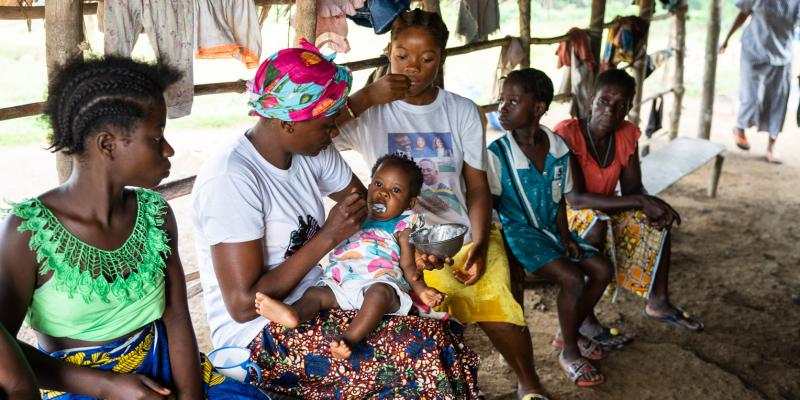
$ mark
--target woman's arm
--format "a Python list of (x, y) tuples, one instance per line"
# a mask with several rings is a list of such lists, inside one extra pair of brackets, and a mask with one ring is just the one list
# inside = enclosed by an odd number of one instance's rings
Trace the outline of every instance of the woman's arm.
[(463, 169), (463, 175), (466, 185), (466, 205), (472, 230), (471, 234), (473, 245), (469, 252), (464, 267), (466, 275), (462, 276), (455, 276), (466, 285), (474, 284), (482, 275), (485, 269), (485, 263), (488, 246), (489, 225), (491, 216), (492, 201), (486, 172), (472, 167), (465, 162)]
[(27, 400), (40, 399), (38, 390), (36, 386), (34, 375), (14, 337), (11, 336), (1, 324), (0, 327), (0, 398), (12, 400)]
[(169, 243), (171, 252), (166, 261), (166, 307), (162, 318), (169, 340), (169, 357), (174, 380), (177, 398), (189, 400), (204, 398), (198, 348), (187, 303), (185, 277), (179, 254), (178, 237), (178, 229), (172, 209), (167, 204), (165, 220), (165, 226), (169, 239)]
[(740, 28), (750, 15), (750, 13), (744, 12), (740, 12), (736, 17), (728, 33), (719, 49), (719, 51), (721, 54), (725, 52), (727, 48), (729, 40), (735, 32), (737, 30)]
[(211, 246), (212, 261), (226, 308), (234, 320), (241, 323), (253, 320), (258, 316), (253, 303), (257, 292), (261, 292), (273, 298), (282, 299), (289, 295), (310, 270), (333, 248), (358, 230), (367, 213), (365, 200), (358, 192), (352, 192), (331, 209), (328, 218), (320, 231), (316, 234), (295, 253), (286, 259), (277, 268), (264, 273), (261, 239), (238, 243), (222, 243)]
[[(623, 196), (609, 196), (587, 192), (585, 186), (585, 182), (580, 165), (573, 153), (570, 157), (570, 166), (573, 178), (572, 187), (572, 191), (566, 196), (571, 208), (576, 209), (590, 209), (599, 210), (611, 214), (622, 211), (641, 208), (641, 197), (632, 193), (625, 194), (624, 189), (628, 188), (630, 191), (634, 191), (637, 172), (633, 171), (634, 164), (637, 171), (639, 167), (638, 156), (632, 157), (627, 166), (623, 171), (622, 175), (628, 178), (621, 178), (621, 184), (623, 188)], [(639, 183), (637, 187), (641, 187), (641, 179), (638, 178)], [(638, 154), (635, 150), (634, 155)]]
[[(396, 100), (404, 98), (410, 85), (410, 82), (407, 76), (400, 74), (387, 74), (369, 85), (350, 95), (348, 99), (348, 104), (353, 114), (357, 117), (369, 108), (374, 105), (384, 104)], [(353, 119), (348, 111), (341, 111), (336, 119), (336, 124), (340, 126)]]
[[(107, 399), (160, 399), (169, 394), (169, 391), (146, 377), (135, 374), (118, 374), (75, 365), (52, 358), (26, 343), (19, 343), (27, 361), (33, 370), (38, 384), (43, 388)], [(16, 230), (21, 221), (17, 216), (10, 216), (0, 226), (0, 305), (0, 322), (13, 337), (17, 334), (33, 295), (34, 288), (36, 284), (38, 264), (34, 253), (28, 249), (31, 232), (20, 233)]]
[(351, 181), (345, 188), (338, 192), (330, 194), (328, 197), (334, 201), (338, 203), (344, 200), (349, 194), (354, 192), (358, 193), (365, 199), (367, 194), (367, 190), (362, 183), (358, 177), (354, 174), (352, 174)]

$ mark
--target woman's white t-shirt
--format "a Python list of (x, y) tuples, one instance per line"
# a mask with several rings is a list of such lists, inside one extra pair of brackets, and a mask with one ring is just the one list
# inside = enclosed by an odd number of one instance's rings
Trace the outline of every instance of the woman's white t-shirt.
[[(290, 168), (285, 170), (279, 169), (265, 160), (246, 137), (242, 136), (206, 162), (198, 174), (192, 194), (193, 210), (193, 222), (196, 232), (196, 244), (200, 275), (212, 340), (215, 347), (230, 346), (247, 346), (269, 321), (261, 317), (240, 324), (231, 318), (224, 304), (210, 254), (210, 246), (222, 243), (238, 243), (261, 239), (265, 270), (273, 269), (301, 247), (323, 224), (325, 216), (322, 197), (343, 190), (352, 179), (352, 172), (335, 149), (329, 148), (314, 157), (293, 155)], [(313, 268), (283, 302), (290, 304), (300, 298), (307, 288), (315, 284), (321, 275), (320, 268)]]
[[(426, 224), (459, 223), (470, 226), (465, 200), (466, 187), (462, 173), (464, 162), (476, 169), (486, 171), (487, 165), (485, 133), (477, 105), (467, 98), (439, 89), (436, 99), (430, 104), (420, 106), (412, 105), (401, 100), (371, 107), (356, 119), (342, 125), (334, 142), (340, 149), (350, 148), (360, 153), (370, 167), (383, 154), (400, 152), (412, 157), (423, 170), (425, 181), (415, 211), (424, 214)], [(447, 151), (438, 151), (434, 147), (435, 139), (441, 139)], [(468, 234), (466, 241), (472, 241)]]

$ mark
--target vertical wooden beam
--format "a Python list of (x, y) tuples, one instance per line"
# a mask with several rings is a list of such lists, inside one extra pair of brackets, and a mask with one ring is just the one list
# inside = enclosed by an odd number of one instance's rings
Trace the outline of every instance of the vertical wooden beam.
[(675, 90), (674, 95), (674, 100), (670, 120), (670, 125), (669, 136), (671, 140), (677, 137), (679, 131), (683, 97), (685, 92), (684, 85), (684, 64), (685, 60), (686, 20), (688, 5), (686, 0), (679, 0), (677, 6), (674, 18), (674, 33), (675, 33), (673, 46), (674, 72), (672, 85)]
[[(52, 78), (54, 71), (61, 65), (72, 59), (83, 56), (83, 51), (80, 46), (84, 40), (83, 25), (83, 0), (48, 0), (45, 9), (46, 63), (49, 78)], [(60, 183), (64, 182), (69, 177), (72, 167), (72, 158), (61, 153), (56, 154), (56, 166)]]
[(295, 44), (299, 43), (300, 39), (304, 38), (311, 43), (315, 43), (316, 35), (317, 9), (317, 5), (316, 0), (297, 0), (296, 27), (296, 31)]
[(423, 0), (422, 3), (423, 3), (423, 7), (425, 11), (434, 12), (441, 14), (440, 4), (440, 0)]
[(649, 21), (653, 15), (654, 7), (654, 0), (640, 0), (640, 11), (639, 15), (643, 20), (648, 21), (642, 38), (643, 42), (641, 49), (639, 53), (643, 56), (636, 60), (634, 64), (635, 72), (634, 76), (636, 80), (636, 91), (634, 101), (634, 106), (629, 115), (630, 121), (635, 125), (639, 125), (641, 118), (641, 104), (644, 80), (646, 73), (647, 61), (646, 57), (649, 37)]
[(709, 21), (706, 40), (705, 59), (705, 63), (703, 79), (703, 88), (701, 104), (700, 120), (698, 134), (700, 138), (708, 139), (710, 135), (711, 126), (713, 115), (716, 69), (719, 37), (720, 31), (720, 4), (719, 0), (709, 0)]
[(602, 43), (603, 27), (605, 16), (605, 12), (606, 0), (593, 0), (592, 3), (590, 24), (589, 25), (590, 43), (591, 49), (596, 61), (594, 69), (595, 75), (596, 77), (601, 61), (601, 47)]
[(531, 0), (518, 0), (519, 12), (520, 39), (521, 39), (524, 51), (524, 55), (521, 64), (521, 68), (526, 68), (530, 67), (530, 49), (531, 27)]

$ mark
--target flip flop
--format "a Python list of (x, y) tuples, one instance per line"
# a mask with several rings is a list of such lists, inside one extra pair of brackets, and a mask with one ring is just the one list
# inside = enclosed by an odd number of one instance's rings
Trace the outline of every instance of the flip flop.
[(550, 400), (545, 396), (541, 394), (531, 393), (530, 393), (518, 398), (520, 399), (518, 400)]
[[(601, 345), (581, 335), (578, 340), (578, 348), (582, 357), (593, 361), (597, 361), (605, 359), (609, 354), (601, 347)], [(551, 343), (555, 347), (560, 350), (563, 350), (564, 345), (563, 338), (559, 330)]]
[[(604, 376), (586, 359), (582, 357), (568, 363), (559, 355), (558, 364), (571, 382), (580, 387), (589, 387), (598, 385), (603, 383), (605, 380)], [(593, 381), (586, 380), (588, 375), (595, 372), (598, 376), (597, 380)]]
[[(690, 314), (681, 308), (676, 306), (676, 310), (674, 314), (669, 315), (662, 317), (653, 316), (647, 313), (646, 308), (642, 309), (641, 315), (646, 319), (662, 322), (672, 325), (684, 331), (701, 332), (704, 330), (704, 324), (700, 321), (691, 318)], [(680, 322), (683, 321), (690, 323), (696, 323), (700, 325), (697, 329), (692, 329)]]
[(590, 338), (593, 341), (597, 343), (605, 350), (618, 350), (624, 348), (633, 341), (633, 338), (627, 336), (615, 328), (604, 327), (602, 332)]

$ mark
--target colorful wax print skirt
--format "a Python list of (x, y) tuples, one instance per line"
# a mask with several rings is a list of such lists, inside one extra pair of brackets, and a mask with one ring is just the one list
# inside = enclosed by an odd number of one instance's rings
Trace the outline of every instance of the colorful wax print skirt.
[(352, 355), (346, 360), (335, 359), (330, 352), (330, 345), (352, 321), (356, 314), (354, 310), (331, 309), (323, 312), (316, 318), (290, 330), (277, 324), (268, 324), (250, 344), (251, 359), (261, 367), (261, 387), (266, 390), (306, 399), (468, 399), (477, 397), (478, 357), (463, 343), (462, 326), (454, 321), (442, 321), (429, 318), (412, 316), (386, 316), (372, 333), (352, 348)]
[[(135, 335), (106, 344), (94, 347), (52, 352), (48, 355), (71, 364), (124, 374), (133, 373), (144, 375), (174, 391), (174, 387), (165, 326), (158, 320), (148, 325)], [(201, 353), (201, 368), (203, 384), (207, 399), (214, 400), (254, 399), (269, 400), (268, 396), (254, 386), (234, 380), (217, 372), (206, 357)], [(88, 396), (47, 390), (41, 390), (42, 400), (88, 400), (93, 398)], [(172, 394), (168, 399), (173, 399)]]
[(569, 229), (584, 237), (599, 219), (608, 221), (609, 227), (607, 233), (605, 251), (614, 264), (616, 278), (610, 285), (614, 285), (613, 296), (615, 300), (620, 288), (626, 289), (644, 298), (649, 298), (653, 281), (656, 275), (663, 247), (668, 231), (655, 229), (648, 223), (646, 215), (641, 211), (626, 211), (611, 215), (590, 209), (578, 210), (568, 209)]

